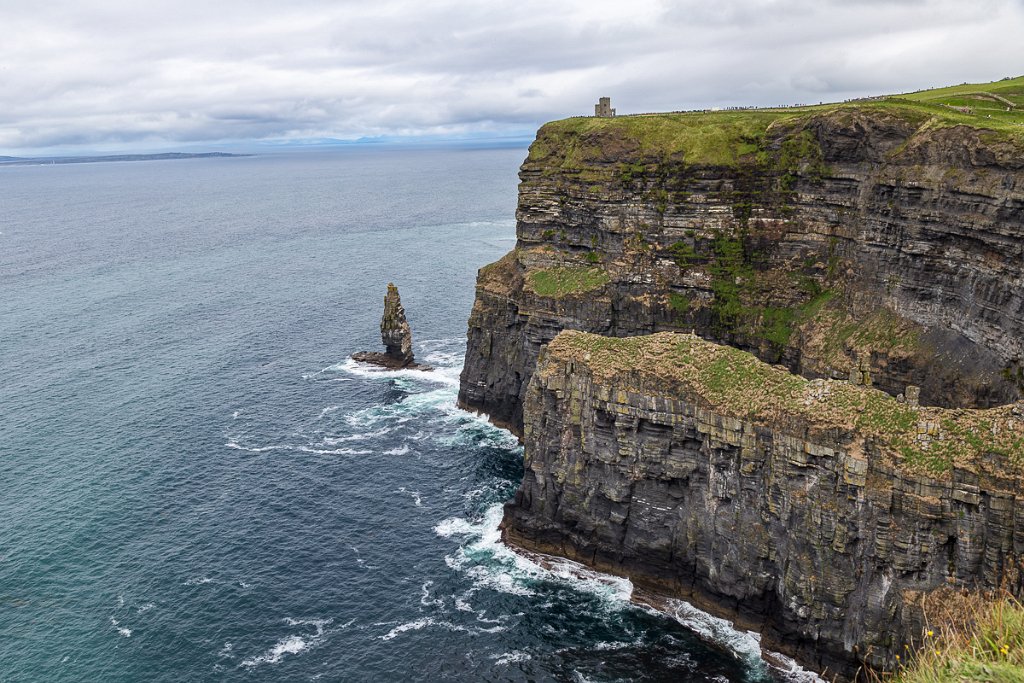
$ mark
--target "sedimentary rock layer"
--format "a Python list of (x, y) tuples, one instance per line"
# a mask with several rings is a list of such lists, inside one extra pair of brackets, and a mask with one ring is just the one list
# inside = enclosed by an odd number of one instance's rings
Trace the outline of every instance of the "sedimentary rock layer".
[(526, 468), (523, 484), (505, 510), (504, 539), (528, 549), (570, 557), (602, 570), (628, 576), (640, 587), (682, 598), (763, 634), (765, 646), (793, 655), (806, 666), (850, 676), (862, 662), (890, 670), (904, 645), (921, 641), (923, 630), (918, 604), (921, 594), (949, 584), (972, 590), (1004, 587), (1021, 596), (1024, 549), (1024, 501), (1020, 499), (1024, 435), (1022, 404), (985, 410), (913, 407), (872, 388), (831, 380), (808, 380), (762, 363), (747, 353), (677, 333), (618, 340), (565, 331), (547, 346), (527, 388), (524, 428)]
[(949, 125), (894, 104), (873, 108), (861, 104), (814, 111), (697, 114), (565, 120), (543, 126), (521, 169), (516, 251), (479, 273), (459, 402), (519, 431), (522, 424), (522, 401), (540, 348), (564, 328), (622, 337), (667, 330), (694, 331), (701, 337), (740, 348), (809, 377), (847, 377), (858, 356), (866, 358), (873, 384), (894, 396), (917, 384), (925, 405), (986, 407), (1014, 400), (1021, 396), (1024, 322), (1024, 154), (1018, 142), (963, 125)]

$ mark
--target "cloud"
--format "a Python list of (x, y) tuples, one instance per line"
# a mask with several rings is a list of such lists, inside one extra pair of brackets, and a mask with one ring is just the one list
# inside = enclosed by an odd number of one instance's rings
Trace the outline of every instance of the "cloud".
[(812, 102), (1016, 75), (1024, 62), (1024, 7), (1020, 0), (743, 0), (630, 0), (521, 0), (512, 4), (465, 0), (409, 1), (247, 0), (191, 1), (57, 0), (41, 3), (0, 0), (0, 154), (61, 147), (150, 148), (214, 141), (443, 134), (526, 133), (545, 120), (589, 112), (598, 95), (610, 95), (620, 113), (716, 106)]

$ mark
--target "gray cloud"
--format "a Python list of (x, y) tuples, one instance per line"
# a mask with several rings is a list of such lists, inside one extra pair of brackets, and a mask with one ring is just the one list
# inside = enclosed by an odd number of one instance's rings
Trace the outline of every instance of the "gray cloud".
[(630, 0), (521, 0), (511, 3), (453, 0), (432, 1), (220, 0), (216, 3), (158, 0), (53, 0), (43, 3), (0, 0), (0, 154), (79, 146), (101, 149), (154, 148), (186, 143), (391, 135), (525, 134), (547, 119), (587, 113), (598, 95), (610, 95), (621, 113), (717, 106), (813, 102), (1015, 75), (1024, 72), (1024, 4), (1019, 0), (729, 0)]

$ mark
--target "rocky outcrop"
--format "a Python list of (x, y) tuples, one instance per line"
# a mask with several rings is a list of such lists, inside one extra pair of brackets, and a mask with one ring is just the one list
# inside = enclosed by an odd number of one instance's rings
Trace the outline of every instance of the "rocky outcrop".
[(354, 360), (370, 363), (392, 369), (408, 369), (431, 370), (429, 367), (415, 363), (414, 355), (412, 351), (412, 334), (402, 305), (397, 287), (389, 282), (384, 302), (384, 311), (380, 326), (382, 341), (386, 349), (384, 353), (374, 352), (360, 352), (352, 355)]
[(479, 273), (459, 401), (521, 434), (523, 399), (540, 349), (565, 328), (623, 337), (675, 329), (739, 348), (808, 377), (846, 378), (853, 369), (870, 373), (874, 386), (895, 396), (914, 384), (924, 405), (986, 407), (1018, 399), (1024, 382), (1024, 151), (1017, 140), (973, 128), (944, 123), (898, 103), (787, 112), (747, 112), (565, 120), (542, 127), (521, 170), (516, 250)]
[(945, 585), (977, 591), (1004, 587), (1021, 596), (1024, 553), (1024, 507), (1021, 466), (1024, 457), (1024, 404), (977, 411), (919, 407), (900, 402), (875, 389), (834, 380), (808, 380), (763, 363), (744, 352), (678, 333), (621, 339), (565, 331), (545, 348), (525, 392), (525, 480), (505, 511), (504, 540), (531, 550), (570, 557), (601, 570), (627, 576), (640, 588), (681, 598), (762, 634), (764, 647), (792, 655), (807, 666), (850, 678), (861, 664), (892, 670), (896, 655), (923, 638), (920, 597)]

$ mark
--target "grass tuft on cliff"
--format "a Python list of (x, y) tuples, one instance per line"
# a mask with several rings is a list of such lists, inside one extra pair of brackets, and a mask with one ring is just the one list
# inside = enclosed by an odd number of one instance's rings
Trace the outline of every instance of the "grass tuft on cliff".
[(846, 431), (854, 437), (850, 452), (870, 447), (906, 467), (938, 475), (949, 474), (954, 464), (965, 469), (996, 468), (1004, 461), (1014, 475), (1024, 472), (1024, 417), (1014, 413), (1014, 405), (982, 410), (917, 407), (902, 403), (882, 391), (837, 380), (810, 380), (763, 362), (751, 354), (732, 347), (715, 344), (689, 334), (665, 333), (629, 338), (616, 338), (574, 331), (562, 331), (548, 346), (548, 357), (575, 361), (589, 368), (597, 379), (619, 389), (637, 383), (670, 397), (686, 396), (688, 401), (706, 405), (721, 413), (766, 426), (804, 425), (800, 429)]
[(596, 266), (565, 266), (553, 268), (534, 270), (528, 273), (527, 280), (528, 289), (540, 296), (556, 298), (560, 298), (592, 291), (601, 288), (610, 281), (610, 277), (604, 269)]
[(968, 595), (954, 596), (941, 618), (930, 620), (930, 627), (921, 635), (919, 647), (915, 650), (907, 650), (900, 667), (889, 679), (893, 683), (1024, 683), (1024, 606), (1010, 596), (996, 600), (984, 600)]

